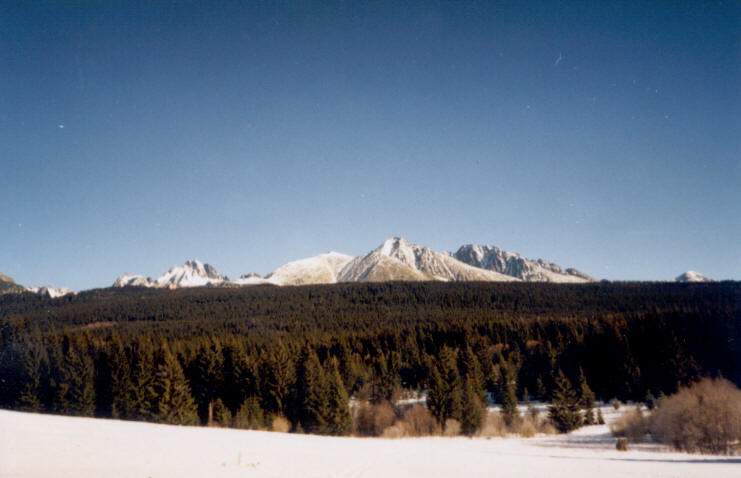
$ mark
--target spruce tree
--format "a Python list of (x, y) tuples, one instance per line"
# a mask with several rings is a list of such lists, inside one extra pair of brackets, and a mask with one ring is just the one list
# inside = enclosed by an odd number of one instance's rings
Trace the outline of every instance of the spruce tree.
[(230, 411), (223, 401), (218, 397), (213, 403), (213, 418), (212, 425), (223, 427), (227, 427), (231, 426), (232, 420), (232, 415)]
[(113, 344), (111, 348), (111, 382), (112, 408), (111, 413), (112, 417), (123, 419), (132, 418), (133, 405), (130, 399), (132, 394), (129, 392), (133, 386), (131, 382), (132, 371), (130, 365), (129, 360), (122, 344), (117, 340), (113, 338)]
[(553, 401), (549, 407), (549, 417), (558, 431), (562, 433), (566, 433), (575, 429), (581, 425), (582, 421), (580, 413), (579, 399), (570, 382), (560, 369), (554, 383)]
[(436, 363), (429, 364), (431, 372), (428, 386), (427, 407), (442, 427), (449, 417), (461, 421), (462, 411), (463, 388), (457, 365), (456, 352), (452, 349), (444, 347)]
[(283, 341), (279, 341), (268, 356), (263, 356), (260, 368), (260, 374), (263, 379), (262, 390), (267, 410), (275, 414), (286, 416), (296, 415), (294, 413), (288, 413), (294, 410), (289, 410), (289, 402), (291, 397), (294, 393), (293, 387), (296, 381), (296, 367), (292, 355)]
[(471, 385), (479, 396), (481, 402), (486, 404), (486, 398), (485, 381), (480, 362), (478, 358), (471, 347), (467, 345), (463, 358), (461, 372), (464, 377), (471, 382)]
[(182, 425), (195, 425), (198, 421), (197, 409), (189, 386), (177, 357), (173, 354), (167, 344), (163, 343), (157, 355), (156, 364), (156, 372), (153, 387), (156, 394), (156, 420), (163, 423)]
[(18, 402), (20, 410), (31, 412), (40, 412), (42, 409), (41, 397), (42, 393), (42, 374), (44, 358), (42, 354), (43, 352), (41, 348), (32, 344), (27, 344), (22, 350), (20, 367), (22, 372), (22, 378)]
[(351, 431), (352, 425), (352, 419), (349, 408), (349, 398), (342, 379), (338, 362), (335, 358), (331, 358), (327, 377), (328, 381), (328, 407), (329, 415), (327, 421), (327, 432), (333, 435), (346, 435)]
[(325, 372), (314, 349), (306, 348), (302, 353), (299, 365), (297, 388), (297, 398), (298, 412), (297, 421), (307, 433), (325, 434), (328, 430), (329, 402), (329, 388)]
[(130, 376), (128, 386), (128, 395), (127, 400), (128, 418), (140, 420), (151, 420), (156, 418), (157, 411), (156, 407), (157, 393), (155, 387), (155, 370), (156, 366), (153, 346), (149, 340), (139, 339), (130, 350)]
[(515, 371), (513, 370), (514, 366), (507, 362), (503, 362), (500, 367), (501, 372), (500, 381), (500, 397), (503, 417), (506, 425), (510, 427), (516, 422), (519, 417), (517, 396), (516, 393), (517, 384)]
[(223, 357), (219, 343), (212, 343), (210, 346), (201, 348), (193, 361), (188, 368), (188, 376), (198, 408), (198, 414), (202, 423), (209, 424), (213, 421), (213, 409), (214, 401), (219, 397), (223, 387)]
[(443, 424), (446, 419), (446, 399), (448, 387), (443, 378), (439, 366), (435, 363), (431, 363), (428, 382), (428, 387), (426, 401), (427, 408), (439, 424)]
[(55, 411), (65, 414), (81, 416), (93, 416), (95, 409), (94, 368), (92, 360), (85, 346), (74, 342), (66, 335), (62, 342), (61, 356), (57, 355), (54, 369), (55, 381)]
[(239, 408), (233, 419), (233, 426), (237, 428), (246, 429), (262, 429), (267, 427), (268, 425), (258, 397), (253, 396), (247, 398), (243, 404)]
[(484, 406), (480, 396), (480, 387), (474, 378), (466, 377), (463, 390), (461, 418), (461, 430), (463, 434), (471, 436), (475, 434), (480, 428), (484, 411)]
[(594, 406), (595, 396), (588, 384), (582, 369), (580, 369), (580, 374), (579, 378), (580, 384), (580, 399), (581, 405), (584, 409), (584, 416), (583, 423), (586, 425), (591, 425), (595, 424)]

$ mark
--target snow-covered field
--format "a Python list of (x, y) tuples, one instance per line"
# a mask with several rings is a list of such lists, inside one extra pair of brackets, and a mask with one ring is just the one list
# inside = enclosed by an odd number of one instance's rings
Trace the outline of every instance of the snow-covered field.
[(0, 477), (152, 477), (381, 477), (385, 478), (418, 476), (431, 477), (600, 477), (741, 477), (741, 458), (691, 455), (662, 450), (656, 445), (633, 446), (629, 452), (618, 452), (606, 426), (586, 427), (566, 436), (543, 436), (529, 439), (515, 438), (422, 438), (398, 440), (325, 437), (209, 428), (181, 427), (109, 420), (65, 417), (0, 411)]

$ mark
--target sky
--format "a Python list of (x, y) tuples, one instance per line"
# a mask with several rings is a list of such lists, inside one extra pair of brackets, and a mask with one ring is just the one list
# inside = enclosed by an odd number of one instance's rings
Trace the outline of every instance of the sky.
[(53, 285), (82, 289), (109, 285), (124, 271), (154, 276), (195, 257), (234, 277), (252, 271), (267, 273), (285, 262), (332, 250), (363, 255), (394, 234), (439, 250), (454, 250), (465, 243), (484, 243), (577, 268), (601, 279), (666, 280), (692, 268), (716, 279), (741, 278), (741, 5), (737, 2), (176, 2), (40, 2), (0, 3), (0, 270), (24, 285)]

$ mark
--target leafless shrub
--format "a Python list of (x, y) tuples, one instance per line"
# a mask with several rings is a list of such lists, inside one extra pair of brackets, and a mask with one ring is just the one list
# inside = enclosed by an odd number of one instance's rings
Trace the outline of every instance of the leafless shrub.
[(416, 404), (406, 409), (401, 419), (392, 425), (385, 428), (381, 434), (385, 438), (413, 437), (435, 435), (440, 435), (442, 431), (436, 420), (430, 413), (424, 405)]
[(385, 430), (393, 425), (396, 419), (396, 414), (392, 405), (389, 402), (385, 401), (375, 405), (365, 402), (360, 404), (357, 409), (354, 419), (354, 429), (356, 434), (362, 436), (381, 436)]
[(634, 409), (624, 413), (610, 425), (610, 429), (613, 435), (617, 437), (622, 437), (634, 443), (645, 441), (646, 437), (649, 432), (649, 421), (644, 415), (639, 406)]
[(690, 452), (701, 452), (717, 454), (729, 454), (738, 451), (741, 441), (741, 391), (730, 382), (723, 379), (704, 379), (688, 387), (683, 387), (674, 395), (660, 399), (653, 413), (650, 427), (652, 435), (659, 441), (671, 445), (677, 449)]

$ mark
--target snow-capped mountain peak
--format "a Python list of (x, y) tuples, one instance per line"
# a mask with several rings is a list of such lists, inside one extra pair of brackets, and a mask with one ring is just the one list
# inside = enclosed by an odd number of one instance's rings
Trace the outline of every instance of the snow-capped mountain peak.
[(698, 272), (690, 270), (676, 277), (676, 282), (713, 282), (713, 279), (709, 278)]
[(231, 281), (212, 266), (196, 260), (188, 260), (181, 266), (173, 267), (157, 279), (152, 279), (139, 275), (125, 274), (116, 280), (113, 287), (124, 287), (131, 286), (165, 288), (194, 287), (210, 285), (241, 286), (266, 284), (282, 286), (290, 285), (325, 284), (341, 282), (426, 281), (516, 281), (587, 282), (594, 280), (588, 276), (573, 269), (564, 269), (547, 261), (526, 259), (518, 254), (505, 251), (494, 246), (472, 245), (462, 246), (456, 253), (442, 252), (410, 242), (397, 235), (385, 240), (377, 247), (365, 255), (354, 257), (334, 251), (286, 263), (265, 276), (251, 273)]
[(470, 281), (515, 281), (519, 279), (505, 276), (499, 273), (476, 268), (466, 264), (445, 253), (437, 252), (427, 247), (411, 243), (400, 237), (391, 237), (385, 241), (378, 247), (365, 256), (356, 258), (341, 271), (339, 281), (370, 281), (415, 280)]
[(419, 249), (421, 247), (408, 243), (404, 238), (398, 237), (392, 237), (387, 239), (375, 250), (381, 255), (394, 258), (407, 265), (414, 267), (416, 259), (415, 249)]
[(130, 274), (126, 273), (118, 277), (114, 283), (112, 287), (154, 287), (155, 285), (154, 281), (151, 278), (140, 275), (134, 274)]
[(534, 260), (526, 258), (517, 253), (505, 251), (496, 246), (467, 244), (460, 247), (452, 256), (463, 262), (475, 267), (498, 272), (527, 281), (548, 282), (592, 282), (593, 278), (573, 268), (564, 269), (558, 265), (541, 259)]
[(176, 266), (171, 268), (164, 274), (155, 280), (157, 287), (167, 287), (171, 288), (178, 287), (195, 287), (224, 282), (227, 278), (219, 273), (214, 267), (209, 264), (201, 262), (197, 260), (188, 260), (181, 266)]
[(25, 290), (40, 295), (45, 295), (52, 299), (76, 293), (70, 289), (66, 288), (61, 288), (46, 286), (39, 287), (30, 287)]

